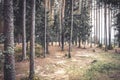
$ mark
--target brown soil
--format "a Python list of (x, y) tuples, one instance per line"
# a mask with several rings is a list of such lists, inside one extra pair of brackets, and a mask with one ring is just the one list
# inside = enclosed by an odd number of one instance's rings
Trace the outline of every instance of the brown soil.
[[(49, 46), (49, 50), (50, 54), (45, 58), (36, 58), (35, 61), (35, 72), (38, 77), (43, 78), (43, 80), (69, 80), (70, 76), (69, 77), (69, 72), (66, 70), (71, 67), (71, 66), (84, 68), (88, 67), (91, 62), (94, 61), (95, 58), (97, 58), (96, 54), (99, 53), (103, 52), (103, 51), (97, 48), (96, 47), (95, 52), (93, 52), (94, 48), (90, 48), (84, 49), (78, 48), (75, 46), (73, 46), (71, 56), (72, 54), (72, 58), (70, 59), (67, 58), (68, 50), (67, 46), (65, 46), (65, 50), (63, 51), (62, 52), (59, 46)], [(20, 80), (20, 78), (25, 77), (29, 75), (29, 62), (27, 59), (26, 61), (18, 62), (16, 62), (16, 76), (17, 80)], [(0, 74), (0, 80), (2, 80), (2, 76), (4, 75)], [(114, 52), (113, 49), (112, 51)]]

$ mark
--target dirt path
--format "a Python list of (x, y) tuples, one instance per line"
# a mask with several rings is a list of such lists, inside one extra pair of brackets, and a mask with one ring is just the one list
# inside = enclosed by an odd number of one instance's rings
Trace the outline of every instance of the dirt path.
[[(81, 71), (84, 69), (90, 68), (89, 67), (89, 65), (98, 58), (100, 58), (99, 54), (97, 54), (103, 52), (99, 49), (96, 49), (96, 52), (93, 52), (93, 49), (90, 48), (86, 49), (80, 49), (76, 47), (75, 46), (72, 50), (72, 58), (70, 59), (68, 59), (66, 55), (67, 55), (68, 51), (67, 53), (67, 49), (65, 46), (65, 51), (61, 51), (60, 48), (61, 47), (55, 46), (50, 46), (49, 49), (50, 53), (45, 59), (43, 58), (36, 58), (35, 61), (35, 72), (38, 77), (40, 77), (41, 80), (74, 80), (75, 78), (75, 77), (79, 76), (79, 77), (83, 75)], [(29, 61), (25, 61), (23, 62), (17, 62), (16, 65), (16, 74), (17, 80), (20, 80), (21, 76), (22, 77), (28, 76), (29, 66)]]

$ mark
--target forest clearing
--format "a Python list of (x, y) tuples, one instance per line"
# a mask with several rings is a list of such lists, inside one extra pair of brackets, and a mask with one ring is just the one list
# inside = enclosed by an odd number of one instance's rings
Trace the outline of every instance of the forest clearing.
[[(120, 78), (120, 51), (119, 53), (115, 53), (115, 50), (111, 50), (107, 52), (105, 52), (102, 50), (98, 48), (92, 48), (87, 47), (86, 49), (82, 48), (78, 48), (75, 46), (73, 47), (71, 55), (72, 55), (72, 57), (71, 59), (67, 58), (67, 55), (68, 51), (67, 46), (66, 46), (64, 51), (61, 51), (59, 46), (57, 45), (55, 46), (49, 46), (49, 55), (45, 58), (39, 57), (35, 58), (35, 67), (36, 79), (34, 80), (119, 80)], [(26, 80), (26, 77), (28, 77), (29, 71), (29, 61), (27, 60), (22, 62), (16, 61), (16, 75), (17, 79), (15, 80)], [(0, 80), (2, 80), (2, 74), (0, 74)], [(16, 53), (21, 55), (23, 53)], [(93, 50), (95, 49), (95, 53)]]

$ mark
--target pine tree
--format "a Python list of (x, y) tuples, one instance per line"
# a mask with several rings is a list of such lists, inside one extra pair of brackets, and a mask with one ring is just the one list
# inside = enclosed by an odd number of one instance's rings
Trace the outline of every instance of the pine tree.
[(23, 26), (22, 33), (22, 38), (23, 36), (22, 41), (22, 56), (24, 61), (26, 58), (26, 0), (21, 1), (23, 2), (22, 5), (23, 3), (22, 10), (22, 28)]
[(46, 57), (47, 49), (47, 0), (45, 0), (45, 33), (44, 38), (45, 42), (44, 47), (44, 59)]
[(72, 20), (72, 6), (70, 5), (73, 5), (72, 0), (66, 0), (65, 5), (65, 22), (64, 23), (66, 28), (67, 26), (66, 33), (67, 34), (65, 34), (69, 42), (69, 47), (68, 58), (71, 58), (71, 51), (72, 37), (72, 28), (73, 30), (72, 26), (73, 27), (72, 23), (73, 25)]
[(105, 45), (105, 51), (107, 51), (107, 4), (105, 0), (104, 7), (104, 21), (105, 19), (104, 23), (105, 21), (104, 26), (104, 33)]
[[(62, 25), (61, 29), (61, 49), (63, 52), (64, 48), (64, 36), (65, 38), (64, 33), (64, 25), (63, 25)], [(64, 18), (65, 14), (64, 15), (65, 11), (65, 6), (66, 0), (62, 0), (62, 4), (63, 4), (62, 8), (62, 12), (61, 12), (62, 14), (62, 18), (61, 21), (62, 19), (61, 23), (63, 24), (64, 22)]]
[(13, 15), (13, 0), (4, 0), (4, 37), (5, 35), (4, 47), (5, 53), (4, 54), (5, 58), (4, 63), (4, 80), (16, 80), (15, 75), (15, 65), (14, 50), (14, 28), (13, 21), (14, 23), (13, 18), (14, 18)]
[(31, 16), (30, 14), (31, 18), (31, 23), (30, 27), (31, 25), (30, 30), (30, 67), (29, 80), (34, 80), (35, 70), (34, 72), (35, 68), (34, 70), (34, 65), (35, 51), (35, 1), (37, 0), (31, 0)]

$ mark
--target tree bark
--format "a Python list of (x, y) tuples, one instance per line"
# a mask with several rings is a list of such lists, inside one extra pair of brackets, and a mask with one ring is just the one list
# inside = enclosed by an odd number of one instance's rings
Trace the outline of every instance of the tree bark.
[[(91, 26), (93, 26), (93, 23), (92, 25), (93, 22), (93, 18), (92, 20), (93, 15), (92, 14), (93, 11), (92, 6), (92, 2), (94, 1), (90, 0), (89, 0), (91, 11), (91, 15), (90, 13), (91, 19), (90, 18), (91, 22)], [(91, 36), (90, 40), (91, 42), (90, 43), (90, 47), (92, 47), (92, 33), (93, 31), (91, 29), (90, 38)]]
[(61, 21), (62, 17), (62, 0), (60, 0), (60, 8), (59, 15), (59, 19), (60, 23), (59, 21), (60, 26), (59, 31), (59, 46), (61, 46), (61, 35), (62, 29), (61, 31), (62, 27), (62, 19)]
[[(64, 31), (62, 30), (64, 30), (63, 26), (64, 27), (62, 24), (61, 29), (61, 50), (64, 51)], [(62, 18), (61, 21), (62, 19), (61, 23), (63, 24), (64, 15), (65, 7), (65, 0), (62, 0), (62, 5), (63, 3), (62, 8), (62, 13), (61, 11), (62, 15), (61, 14)]]
[(71, 58), (72, 44), (72, 40), (73, 41), (72, 37), (73, 37), (73, 0), (70, 0), (70, 5), (72, 5), (70, 8), (71, 14), (70, 13), (71, 17), (71, 23), (70, 36), (69, 49), (68, 59), (69, 58)]
[(94, 47), (96, 44), (96, 31), (95, 28), (96, 30), (95, 19), (95, 13), (96, 15), (95, 10), (95, 0), (93, 1), (94, 3)]
[(46, 29), (47, 25), (47, 0), (45, 0), (45, 33), (44, 38), (45, 42), (44, 45), (45, 43), (44, 50), (44, 59), (46, 57), (47, 49), (47, 37), (46, 39), (47, 35), (47, 27)]
[(107, 51), (107, 5), (105, 1), (104, 8), (104, 21), (105, 19), (104, 23), (105, 21), (104, 26), (104, 31), (105, 35), (104, 33), (105, 43), (105, 51)]
[(98, 9), (97, 4), (97, 0), (96, 1), (95, 5), (96, 7), (96, 45), (98, 45), (98, 39), (99, 41), (98, 36)]
[(111, 16), (110, 5), (109, 7), (108, 16), (109, 20), (108, 18), (109, 21), (108, 26), (109, 24), (108, 28), (109, 26), (109, 49), (113, 48), (112, 47), (111, 42)]
[(46, 46), (46, 54), (49, 54), (49, 42), (48, 38), (49, 36), (47, 34)]
[(13, 18), (14, 20), (13, 13), (13, 0), (4, 0), (4, 37), (5, 35), (4, 48), (5, 52), (4, 55), (5, 59), (4, 60), (4, 80), (16, 80), (15, 75), (15, 65), (14, 50), (14, 28), (13, 21), (14, 23)]
[(103, 44), (102, 35), (103, 31), (102, 30), (103, 30), (102, 21), (102, 16), (103, 10), (101, 5), (100, 15), (101, 13), (101, 27), (100, 25), (101, 29), (101, 45)]
[(99, 7), (98, 11), (99, 15), (98, 17), (99, 19), (98, 18), (99, 22), (98, 25), (99, 23), (99, 40), (98, 44), (100, 45), (100, 23), (101, 25), (100, 20), (100, 4), (99, 2)]
[(81, 40), (79, 36), (79, 44), (78, 48), (81, 48)]
[(64, 50), (64, 34), (62, 29), (62, 33), (61, 42), (61, 46), (63, 52)]
[(35, 71), (34, 66), (35, 50), (35, 0), (31, 0), (31, 16), (30, 14), (31, 18), (31, 28), (30, 41), (30, 67), (29, 80), (33, 80), (34, 78), (35, 72), (34, 69)]
[(26, 0), (22, 1), (23, 2), (22, 5), (23, 3), (22, 10), (22, 25), (23, 29), (22, 32), (23, 30), (22, 34), (22, 38), (23, 36), (22, 41), (22, 60), (25, 60), (26, 58)]

